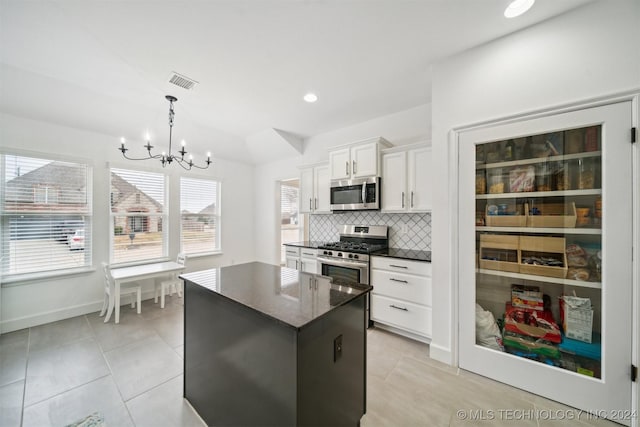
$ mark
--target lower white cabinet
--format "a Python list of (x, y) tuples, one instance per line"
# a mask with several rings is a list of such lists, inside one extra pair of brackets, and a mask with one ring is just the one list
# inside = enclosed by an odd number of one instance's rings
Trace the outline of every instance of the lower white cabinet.
[(422, 341), (429, 340), (432, 335), (432, 296), (431, 263), (386, 257), (371, 256), (371, 277), (370, 282), (373, 287), (371, 298), (370, 317), (376, 324), (389, 327), (393, 331)]
[(317, 249), (304, 248), (300, 248), (300, 271), (308, 273), (316, 274), (318, 270), (317, 265)]
[(318, 269), (317, 266), (317, 250), (309, 248), (292, 246), (285, 246), (286, 260), (285, 267), (292, 268), (303, 272), (316, 274)]
[(300, 262), (300, 248), (291, 246), (285, 246), (285, 252), (286, 260), (285, 265), (286, 267), (298, 270)]

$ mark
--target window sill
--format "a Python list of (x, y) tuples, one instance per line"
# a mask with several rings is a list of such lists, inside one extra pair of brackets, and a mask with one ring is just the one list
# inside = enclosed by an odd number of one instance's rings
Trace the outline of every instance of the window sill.
[(210, 252), (206, 252), (193, 254), (188, 254), (186, 255), (187, 259), (194, 258), (199, 258), (211, 256), (216, 256), (223, 255), (223, 251), (214, 251)]
[(70, 270), (62, 270), (58, 272), (46, 272), (17, 275), (10, 277), (4, 277), (1, 282), (1, 287), (10, 287), (39, 282), (54, 280), (66, 277), (84, 275), (95, 272), (97, 270), (92, 267), (86, 267), (86, 268)]

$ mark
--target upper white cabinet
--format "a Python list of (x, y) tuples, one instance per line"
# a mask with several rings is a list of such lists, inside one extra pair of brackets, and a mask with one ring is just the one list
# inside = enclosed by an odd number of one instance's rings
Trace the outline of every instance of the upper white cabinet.
[(302, 167), (300, 174), (300, 203), (299, 212), (304, 213), (330, 213), (330, 203), (329, 199), (330, 193), (329, 165), (325, 164), (313, 165)]
[(377, 176), (380, 174), (379, 161), (379, 150), (392, 146), (389, 142), (382, 138), (378, 137), (343, 146), (329, 152), (330, 180), (348, 179), (373, 176)]
[(414, 145), (409, 147), (400, 147), (384, 151), (382, 155), (382, 187), (381, 192), (382, 201), (381, 210), (391, 212), (423, 212), (432, 210), (431, 163), (431, 147)]

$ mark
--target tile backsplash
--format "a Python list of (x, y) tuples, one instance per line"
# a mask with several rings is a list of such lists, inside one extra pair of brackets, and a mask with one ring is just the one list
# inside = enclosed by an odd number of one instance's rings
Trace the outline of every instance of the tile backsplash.
[[(417, 250), (431, 250), (431, 213), (402, 214), (384, 213), (376, 211), (353, 211), (328, 214), (315, 214), (309, 215), (309, 240), (314, 241), (339, 241), (339, 226), (346, 224), (365, 225), (387, 225), (389, 229), (389, 247)], [(407, 232), (402, 234), (402, 226), (405, 225)]]

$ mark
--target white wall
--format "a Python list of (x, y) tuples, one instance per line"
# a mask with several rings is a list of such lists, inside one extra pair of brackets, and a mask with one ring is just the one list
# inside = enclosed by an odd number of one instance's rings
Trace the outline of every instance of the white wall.
[[(455, 173), (449, 151), (448, 136), (451, 129), (483, 121), (504, 117), (640, 88), (640, 54), (638, 48), (640, 37), (640, 2), (636, 0), (602, 0), (588, 5), (515, 34), (448, 59), (433, 68), (432, 141), (434, 161), (434, 175), (445, 179)], [(453, 269), (451, 253), (454, 233), (449, 219), (456, 214), (449, 205), (456, 197), (455, 189), (443, 183), (434, 188), (434, 209), (432, 218), (433, 282), (433, 324), (438, 326), (434, 330), (430, 353), (432, 357), (447, 363), (455, 363), (455, 324)], [(466, 284), (460, 284), (461, 292)]]
[[(185, 172), (176, 166), (162, 169), (158, 161), (134, 162), (124, 160), (117, 149), (118, 141), (115, 137), (7, 115), (0, 115), (0, 143), (3, 150), (14, 149), (38, 153), (87, 159), (93, 163), (93, 265), (96, 270), (89, 273), (31, 282), (3, 285), (2, 290), (0, 326), (2, 333), (99, 310), (102, 304), (103, 292), (102, 276), (98, 270), (100, 263), (109, 260), (109, 178), (107, 162), (117, 167), (134, 168), (144, 167), (170, 174), (170, 194), (175, 194), (179, 187), (179, 173), (189, 176), (211, 177), (222, 181), (222, 228), (221, 243), (223, 254), (189, 259), (187, 263), (187, 271), (191, 271), (254, 260), (253, 229), (254, 219), (253, 165), (215, 159), (211, 169), (198, 172)], [(179, 221), (173, 220), (169, 226), (170, 242), (169, 255), (174, 258), (179, 250)], [(179, 214), (179, 200), (169, 197), (170, 218)], [(152, 289), (152, 283), (145, 283), (143, 291)]]
[(298, 166), (321, 162), (328, 162), (328, 148), (372, 137), (381, 136), (395, 145), (402, 145), (430, 139), (431, 128), (430, 124), (431, 110), (430, 104), (426, 104), (397, 113), (311, 137), (304, 142), (304, 151), (302, 155), (257, 166), (255, 172), (256, 206), (260, 211), (256, 213), (255, 222), (256, 239), (255, 240), (257, 261), (279, 264), (279, 225), (279, 197), (277, 183), (280, 180), (299, 177)]

